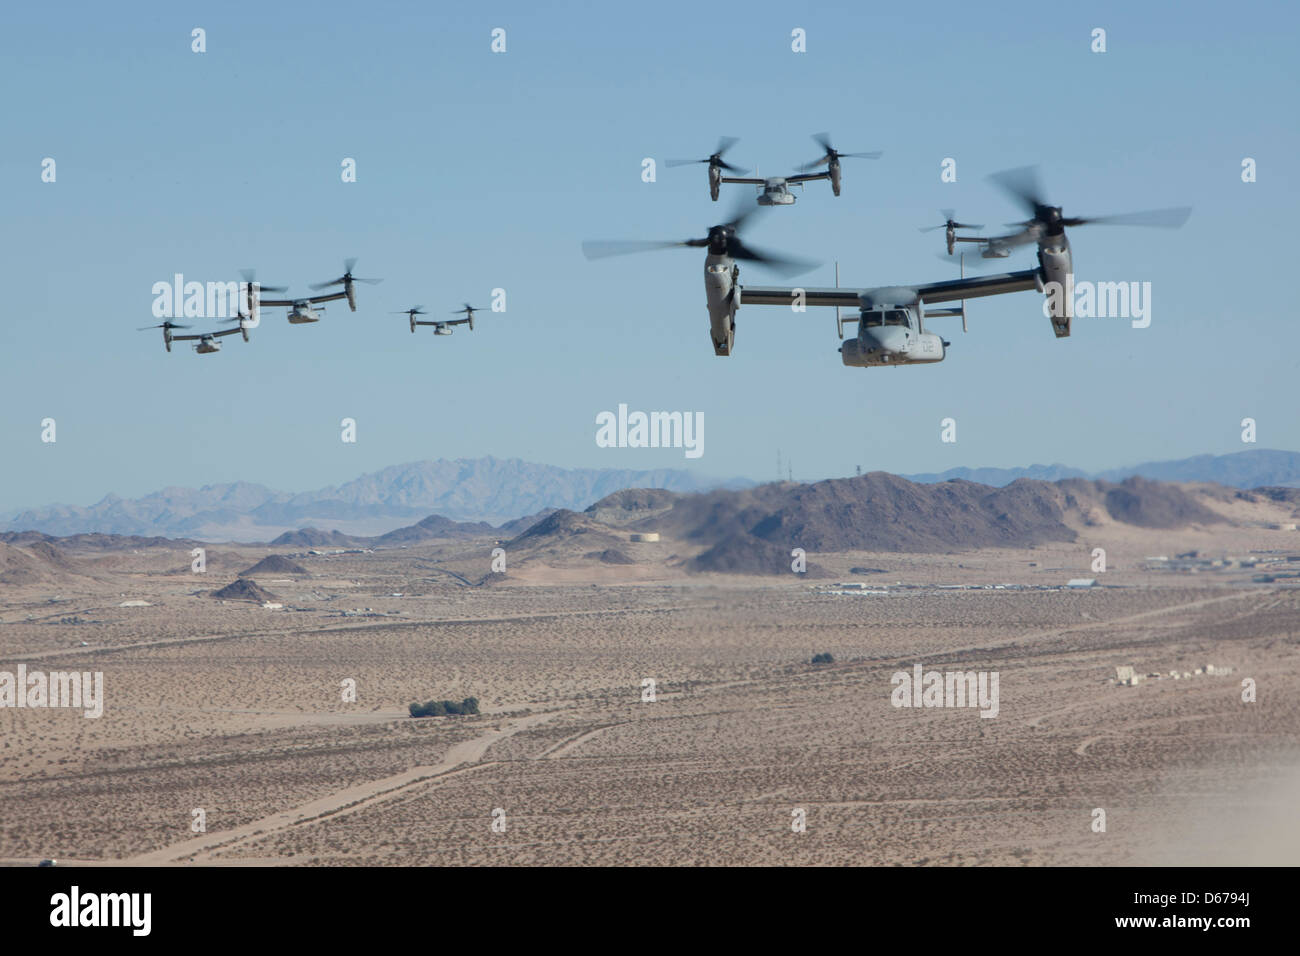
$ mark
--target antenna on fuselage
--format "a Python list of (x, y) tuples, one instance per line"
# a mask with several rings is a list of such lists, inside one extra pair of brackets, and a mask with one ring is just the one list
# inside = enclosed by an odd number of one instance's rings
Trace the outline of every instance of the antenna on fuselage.
[[(965, 301), (963, 297), (961, 301), (960, 311), (962, 322), (963, 333), (967, 333), (967, 319), (965, 309)], [(960, 275), (964, 280), (964, 251), (960, 257)]]
[[(843, 323), (840, 306), (836, 304), (836, 318), (838, 335), (841, 340), (844, 338), (843, 327)], [(840, 286), (839, 273), (839, 265), (837, 260), (835, 263), (835, 286), (837, 290)]]
[[(917, 311), (919, 324), (924, 317), (961, 317), (963, 332), (967, 332), (967, 318), (965, 308), (965, 301), (963, 297), (960, 301), (960, 308), (949, 308), (932, 310), (928, 312), (924, 311), (923, 305), (918, 307)], [(959, 264), (961, 268), (961, 278), (964, 278), (964, 252), (959, 257)], [(920, 331), (924, 331), (922, 324)]]

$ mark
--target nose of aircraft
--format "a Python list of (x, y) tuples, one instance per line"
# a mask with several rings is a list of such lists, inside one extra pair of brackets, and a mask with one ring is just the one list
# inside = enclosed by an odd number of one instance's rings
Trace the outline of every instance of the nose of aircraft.
[(863, 341), (863, 349), (867, 354), (892, 353), (897, 353), (905, 351), (907, 346), (907, 331), (900, 327), (874, 327), (864, 330), (862, 337)]

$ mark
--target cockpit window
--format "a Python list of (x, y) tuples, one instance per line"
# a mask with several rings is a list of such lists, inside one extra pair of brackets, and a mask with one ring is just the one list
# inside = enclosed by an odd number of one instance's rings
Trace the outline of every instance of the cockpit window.
[(864, 324), (867, 327), (896, 326), (909, 327), (907, 310), (897, 309), (884, 310), (876, 309), (864, 312)]

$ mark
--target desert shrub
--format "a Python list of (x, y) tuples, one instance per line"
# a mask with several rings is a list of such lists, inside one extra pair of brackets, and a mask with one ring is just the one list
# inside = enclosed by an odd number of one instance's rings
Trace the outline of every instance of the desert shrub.
[(431, 700), (422, 704), (412, 703), (407, 707), (412, 718), (453, 715), (475, 715), (479, 713), (478, 699), (474, 697), (469, 697), (458, 703), (450, 700)]
[(824, 664), (829, 664), (833, 663), (833, 656), (828, 652), (814, 654), (810, 662), (815, 665)]

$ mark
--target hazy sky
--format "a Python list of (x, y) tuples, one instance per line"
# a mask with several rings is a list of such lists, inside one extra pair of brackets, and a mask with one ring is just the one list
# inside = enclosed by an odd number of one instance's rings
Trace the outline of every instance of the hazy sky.
[[(0, 510), (240, 479), (303, 491), (406, 460), (497, 455), (570, 466), (691, 469), (715, 476), (773, 477), (779, 448), (802, 480), (880, 469), (900, 472), (1058, 461), (1089, 469), (1240, 449), (1240, 419), (1257, 418), (1259, 447), (1300, 448), (1294, 303), (1297, 127), (1297, 7), (1282, 3), (961, 3), (793, 5), (404, 3), (6, 4), (0, 36), (0, 74), (6, 94), (0, 181), (5, 316), (0, 324)], [(845, 284), (867, 286), (949, 279), (940, 233), (920, 234), (944, 206), (992, 228), (1025, 215), (985, 179), (992, 171), (1037, 162), (1052, 200), (1074, 216), (1192, 204), (1192, 218), (1181, 231), (1093, 226), (1071, 231), (1079, 279), (1152, 282), (1152, 325), (1134, 330), (1126, 319), (1077, 319), (1071, 339), (1056, 340), (1034, 292), (971, 301), (969, 335), (952, 319), (932, 323), (954, 343), (942, 365), (856, 370), (840, 365), (832, 310), (742, 307), (732, 357), (712, 355), (699, 249), (588, 262), (579, 251), (583, 238), (688, 239), (724, 218), (741, 186), (710, 203), (704, 166), (666, 170), (663, 158), (706, 156), (723, 133), (742, 138), (727, 158), (774, 175), (817, 157), (809, 134), (827, 129), (842, 151), (884, 150), (881, 160), (845, 160), (843, 196), (811, 183), (793, 207), (765, 211), (747, 237), (755, 244), (826, 262), (796, 284), (830, 286), (837, 257)], [(359, 312), (333, 302), (321, 324), (289, 327), (281, 310), (267, 310), (249, 345), (229, 336), (222, 354), (165, 353), (151, 314), (155, 281), (235, 279), (246, 266), (298, 293), (338, 274), (347, 255), (384, 284), (359, 287)], [(706, 452), (597, 448), (595, 416), (617, 407), (704, 412)], [(410, 334), (398, 310), (419, 302), (435, 313), (489, 301), (492, 288), (506, 289), (508, 309), (448, 338)], [(775, 276), (742, 266), (742, 283), (776, 284)], [(957, 418), (958, 442), (940, 442), (940, 419)], [(641, 182), (642, 158), (660, 160), (657, 183)], [(341, 418), (358, 421), (358, 442), (340, 442)], [(944, 157), (957, 159), (958, 183), (939, 181)], [(1090, 52), (1092, 28), (1107, 30), (1107, 53)], [(1258, 182), (1241, 182), (1242, 158), (1257, 160)], [(207, 53), (191, 53), (192, 28), (206, 29)], [(357, 183), (340, 182), (344, 157), (357, 160)], [(490, 52), (494, 27), (506, 29), (507, 53)], [(57, 420), (57, 443), (40, 442), (44, 418)], [(56, 159), (57, 182), (41, 182), (42, 158)], [(807, 53), (791, 52), (792, 29), (806, 30)], [(1009, 265), (1029, 268), (1029, 249)]]

